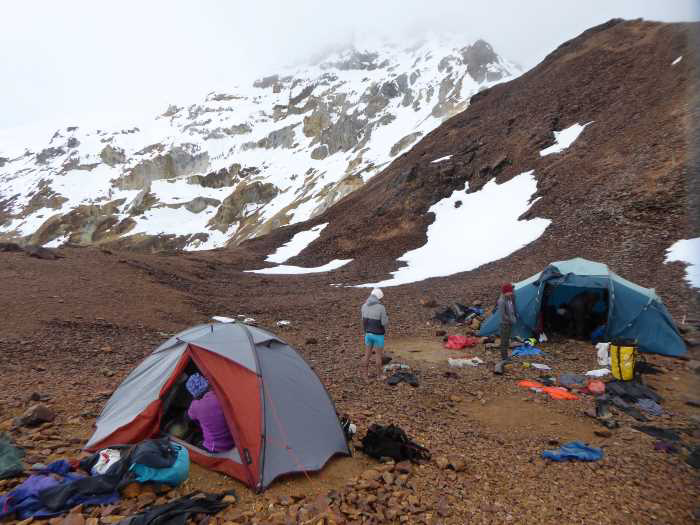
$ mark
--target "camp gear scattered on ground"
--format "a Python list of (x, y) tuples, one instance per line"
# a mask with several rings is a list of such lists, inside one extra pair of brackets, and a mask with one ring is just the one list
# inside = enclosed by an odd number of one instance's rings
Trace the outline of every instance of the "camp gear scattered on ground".
[(626, 401), (619, 396), (612, 396), (611, 398), (612, 402), (616, 408), (624, 412), (638, 421), (643, 422), (648, 421), (648, 418), (642, 414), (642, 412), (636, 407)]
[(598, 365), (605, 367), (610, 365), (610, 356), (609, 351), (610, 343), (604, 343), (600, 342), (596, 346)]
[(630, 403), (635, 403), (640, 399), (647, 398), (659, 403), (662, 401), (662, 397), (648, 386), (636, 381), (610, 381), (606, 383), (606, 391), (613, 395), (619, 396)]
[(636, 407), (643, 411), (645, 413), (657, 417), (662, 415), (662, 409), (660, 405), (654, 401), (650, 399), (646, 398), (641, 398), (636, 403)]
[(0, 480), (16, 477), (22, 474), (23, 470), (22, 463), (22, 459), (24, 456), (24, 450), (13, 445), (10, 438), (5, 434), (0, 434)]
[(163, 343), (128, 375), (108, 401), (96, 423), (96, 430), (86, 446), (86, 450), (95, 451), (119, 443), (140, 441), (159, 433), (161, 418), (169, 412), (163, 400), (188, 366), (193, 363), (207, 379), (220, 401), (236, 444), (236, 449), (214, 454), (183, 441), (176, 441), (188, 448), (191, 459), (207, 468), (223, 472), (258, 490), (264, 490), (276, 477), (287, 473), (320, 470), (335, 453), (349, 455), (350, 451), (331, 399), (317, 376), (299, 354), (280, 338), (266, 330), (241, 323), (214, 323), (194, 327), (180, 333)]
[(657, 441), (654, 445), (654, 450), (658, 451), (662, 451), (668, 453), (675, 453), (679, 450), (671, 443), (667, 441)]
[(478, 357), (474, 357), (470, 358), (448, 358), (448, 365), (452, 367), (477, 366), (484, 363), (484, 361)]
[(551, 370), (551, 367), (545, 364), (537, 363), (531, 363), (531, 366), (539, 370)]
[(357, 429), (356, 425), (351, 422), (350, 418), (345, 414), (340, 420), (340, 424), (343, 431), (345, 435), (347, 441), (351, 441), (353, 437), (356, 433)]
[(574, 460), (583, 461), (596, 461), (603, 458), (603, 451), (599, 448), (589, 446), (580, 441), (574, 441), (562, 445), (559, 449), (551, 450), (546, 450), (542, 452), (542, 458), (554, 461), (570, 461)]
[(150, 507), (143, 512), (119, 521), (117, 525), (185, 525), (188, 519), (195, 514), (205, 514), (212, 515), (220, 512), (231, 504), (224, 500), (225, 496), (232, 496), (237, 503), (236, 492), (232, 489), (221, 494), (193, 493), (165, 504)]
[(610, 374), (611, 373), (610, 369), (604, 368), (600, 369), (599, 369), (587, 371), (585, 375), (589, 377), (594, 377), (598, 378), (600, 377), (604, 377)]
[(113, 464), (121, 458), (121, 452), (116, 449), (104, 449), (98, 453), (99, 458), (91, 470), (92, 475), (98, 475), (106, 473), (109, 468)]
[(586, 387), (589, 392), (594, 395), (600, 395), (605, 393), (605, 383), (601, 381), (597, 380), (589, 381)]
[(415, 463), (421, 460), (430, 460), (430, 455), (429, 450), (413, 442), (400, 427), (393, 425), (384, 426), (376, 424), (371, 424), (366, 434), (362, 439), (362, 451), (369, 456), (379, 460), (382, 458), (391, 458), (397, 462), (408, 460)]
[(512, 357), (528, 357), (539, 356), (543, 354), (542, 350), (538, 348), (532, 346), (528, 344), (524, 344), (514, 349), (512, 353)]
[(656, 426), (649, 425), (645, 425), (637, 426), (633, 425), (631, 428), (638, 431), (645, 433), (660, 440), (669, 441), (675, 442), (680, 440), (680, 435), (676, 430), (670, 429), (661, 428)]
[(387, 384), (394, 386), (401, 382), (405, 382), (413, 387), (419, 387), (419, 382), (417, 378), (413, 373), (403, 370), (398, 370), (391, 376), (386, 380)]
[(634, 344), (614, 343), (610, 343), (610, 350), (611, 370), (614, 378), (618, 380), (632, 380), (634, 376), (636, 357), (636, 347)]
[(400, 363), (392, 363), (390, 364), (386, 364), (383, 368), (383, 372), (386, 373), (390, 371), (398, 369), (409, 370), (410, 366), (406, 364)]
[[(551, 288), (550, 301), (556, 301), (558, 296), (565, 298), (585, 290), (608, 291), (608, 312), (606, 340), (629, 338), (636, 339), (640, 351), (673, 356), (686, 355), (687, 349), (669, 313), (653, 289), (644, 288), (625, 279), (610, 271), (607, 265), (579, 258), (569, 260), (553, 262), (541, 272), (515, 284), (515, 295), (518, 321), (513, 327), (513, 334), (523, 337), (534, 337), (540, 314), (544, 306), (543, 302), (545, 287)], [(479, 336), (497, 335), (500, 324), (500, 317), (497, 311), (481, 325)]]
[(452, 335), (447, 337), (447, 341), (443, 344), (444, 348), (457, 350), (462, 349), (467, 347), (471, 347), (475, 346), (480, 343), (481, 339), (479, 338), (466, 336)]
[(465, 322), (476, 316), (483, 316), (484, 312), (482, 308), (478, 307), (471, 307), (458, 303), (454, 303), (443, 310), (435, 314), (434, 319), (439, 321), (443, 324), (452, 324)]
[(140, 483), (146, 483), (148, 482), (173, 486), (177, 486), (187, 479), (189, 474), (189, 455), (187, 450), (184, 446), (177, 444), (172, 445), (177, 452), (174, 462), (170, 466), (157, 468), (140, 462), (135, 458), (132, 459), (132, 464), (129, 470), (134, 475), (134, 480)]
[(545, 386), (541, 383), (536, 381), (528, 380), (522, 380), (518, 382), (518, 386), (522, 388), (541, 388)]
[[(134, 470), (134, 466), (148, 467), (153, 472), (169, 472), (177, 462), (172, 454), (174, 449), (182, 449), (187, 459), (185, 448), (169, 442), (167, 438), (163, 440), (149, 440), (134, 446), (114, 446), (120, 453), (120, 458), (110, 466), (104, 474), (86, 476), (73, 472), (70, 462), (62, 459), (49, 464), (38, 473), (31, 476), (7, 495), (0, 497), (0, 518), (13, 514), (19, 519), (26, 519), (30, 517), (47, 517), (60, 514), (78, 505), (98, 505), (114, 503), (120, 498), (119, 490), (129, 483), (136, 481), (151, 481), (169, 484), (175, 486), (185, 479), (189, 470), (189, 460), (184, 467), (184, 475), (177, 480), (159, 478), (152, 476), (140, 479), (138, 470)], [(80, 468), (86, 472), (90, 472), (100, 459), (99, 454), (94, 454), (80, 462)], [(138, 459), (139, 463), (134, 463), (134, 459)]]
[(552, 399), (561, 400), (577, 400), (580, 398), (563, 387), (543, 387), (541, 392), (547, 393)]
[(584, 375), (568, 373), (564, 373), (559, 376), (558, 379), (559, 384), (563, 386), (568, 388), (575, 387), (584, 387), (587, 383), (586, 377)]

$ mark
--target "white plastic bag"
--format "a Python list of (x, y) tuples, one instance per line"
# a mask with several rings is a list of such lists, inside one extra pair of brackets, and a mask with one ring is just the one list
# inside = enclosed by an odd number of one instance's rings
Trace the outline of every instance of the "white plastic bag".
[(539, 342), (541, 343), (545, 343), (549, 340), (544, 332), (542, 332), (539, 337)]

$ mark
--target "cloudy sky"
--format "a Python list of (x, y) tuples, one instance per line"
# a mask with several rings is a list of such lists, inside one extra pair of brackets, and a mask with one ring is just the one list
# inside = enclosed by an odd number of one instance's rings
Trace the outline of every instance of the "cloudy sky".
[(0, 20), (0, 131), (41, 126), (53, 127), (135, 114), (158, 114), (170, 103), (193, 103), (213, 89), (223, 89), (272, 72), (281, 66), (297, 63), (331, 45), (350, 42), (360, 34), (385, 35), (396, 38), (416, 39), (427, 30), (463, 33), (465, 44), (481, 37), (492, 43), (498, 53), (530, 69), (552, 49), (590, 27), (614, 17), (675, 21), (700, 19), (699, 0), (593, 0), (586, 2), (554, 0), (491, 0), (486, 2), (461, 0), (300, 0), (296, 1), (182, 0), (9, 0), (4, 3)]

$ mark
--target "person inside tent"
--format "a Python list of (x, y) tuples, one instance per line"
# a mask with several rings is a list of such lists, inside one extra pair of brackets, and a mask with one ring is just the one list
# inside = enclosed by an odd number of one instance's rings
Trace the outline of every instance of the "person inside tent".
[(366, 377), (369, 381), (369, 361), (373, 351), (375, 354), (375, 359), (377, 378), (382, 378), (382, 364), (385, 332), (388, 325), (388, 317), (385, 307), (379, 302), (383, 297), (383, 292), (378, 288), (374, 288), (366, 302), (362, 305), (361, 312), (364, 334), (365, 350), (362, 362)]
[[(206, 378), (199, 373), (194, 373), (187, 379), (186, 388), (192, 396), (193, 400), (187, 412), (188, 417), (199, 424), (202, 430), (203, 438), (201, 447), (211, 452), (221, 452), (233, 449), (235, 444), (227, 423), (222, 407), (216, 395), (210, 386)], [(199, 443), (194, 443), (199, 446)]]

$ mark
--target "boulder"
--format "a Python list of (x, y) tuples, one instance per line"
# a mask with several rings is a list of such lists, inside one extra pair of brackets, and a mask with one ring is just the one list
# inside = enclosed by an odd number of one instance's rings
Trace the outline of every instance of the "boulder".
[(43, 404), (36, 404), (27, 409), (20, 419), (20, 423), (22, 426), (31, 427), (37, 426), (44, 423), (51, 422), (55, 419), (55, 413), (50, 408)]

